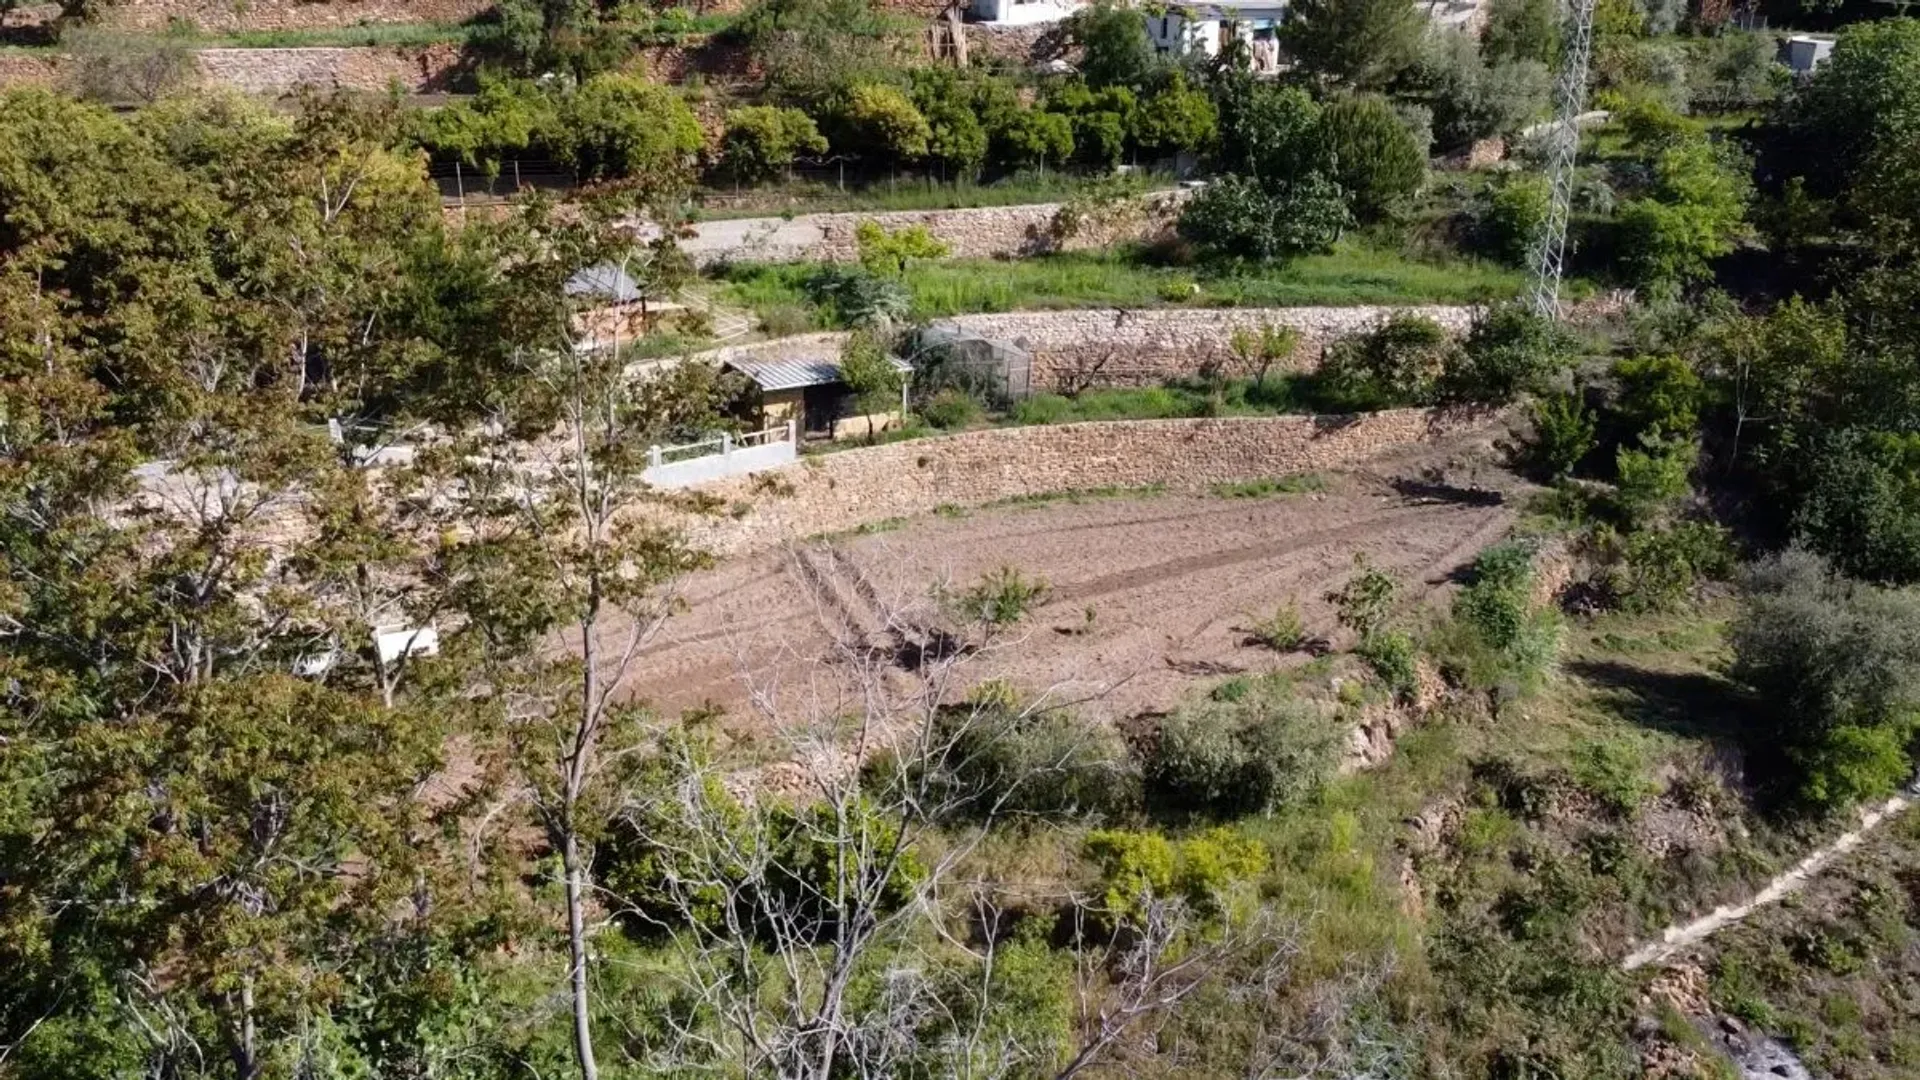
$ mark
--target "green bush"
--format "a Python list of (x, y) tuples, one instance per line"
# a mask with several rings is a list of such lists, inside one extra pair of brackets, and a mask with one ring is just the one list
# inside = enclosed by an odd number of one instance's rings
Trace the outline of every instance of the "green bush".
[(1157, 832), (1097, 831), (1088, 835), (1083, 849), (1100, 870), (1105, 913), (1121, 921), (1140, 919), (1150, 902), (1180, 899), (1207, 913), (1220, 911), (1224, 897), (1236, 887), (1251, 881), (1267, 869), (1270, 859), (1267, 849), (1258, 841), (1225, 828), (1216, 828), (1176, 842)]
[(1363, 223), (1377, 221), (1418, 192), (1426, 176), (1426, 151), (1386, 99), (1367, 95), (1340, 99), (1322, 109), (1319, 126), (1322, 158), (1330, 163), (1330, 176), (1349, 197), (1354, 216)]
[(1810, 456), (1802, 501), (1794, 517), (1795, 532), (1811, 547), (1850, 575), (1873, 581), (1898, 584), (1920, 583), (1920, 435), (1847, 429), (1823, 440)]
[(1338, 622), (1355, 633), (1363, 644), (1382, 631), (1392, 612), (1399, 590), (1399, 583), (1389, 574), (1372, 565), (1363, 554), (1356, 554), (1353, 565), (1355, 571), (1341, 589), (1328, 594), (1327, 599), (1336, 605)]
[(695, 155), (705, 143), (700, 126), (683, 98), (671, 89), (635, 76), (603, 74), (591, 78), (564, 100), (558, 131), (565, 133), (555, 151), (562, 160), (576, 167), (585, 179), (624, 178), (665, 186), (685, 181)]
[(1149, 802), (1163, 809), (1222, 817), (1266, 813), (1302, 800), (1318, 789), (1333, 768), (1337, 744), (1335, 725), (1317, 706), (1291, 697), (1283, 684), (1267, 684), (1235, 701), (1208, 700), (1181, 708), (1166, 719), (1147, 752), (1143, 767)]
[(1552, 667), (1558, 649), (1561, 625), (1557, 612), (1548, 606), (1535, 611), (1532, 605), (1535, 576), (1532, 547), (1511, 542), (1488, 549), (1475, 562), (1471, 581), (1454, 600), (1451, 620), (1436, 634), (1435, 651), (1449, 680), (1468, 689), (1495, 690), (1516, 694), (1536, 686)]
[(1476, 320), (1453, 367), (1442, 375), (1439, 386), (1440, 395), (1446, 401), (1499, 403), (1509, 401), (1523, 393), (1542, 391), (1572, 363), (1573, 343), (1562, 329), (1519, 303), (1495, 305)]
[(1734, 559), (1726, 529), (1707, 522), (1685, 521), (1661, 528), (1639, 530), (1626, 538), (1620, 569), (1611, 576), (1610, 589), (1617, 603), (1629, 612), (1680, 611), (1694, 595), (1700, 581), (1726, 578), (1731, 573)]
[(1632, 528), (1646, 527), (1691, 491), (1690, 476), (1699, 454), (1698, 444), (1687, 438), (1643, 437), (1639, 448), (1622, 447), (1617, 454), (1616, 505), (1621, 516)]
[(1710, 277), (1712, 261), (1733, 251), (1736, 241), (1746, 233), (1745, 213), (1753, 192), (1747, 164), (1719, 145), (1694, 137), (1661, 150), (1654, 163), (1654, 184), (1649, 197), (1633, 200), (1620, 208), (1617, 220), (1623, 259), (1639, 282), (1648, 286), (1672, 288)]
[(1611, 410), (1623, 434), (1630, 439), (1646, 436), (1682, 437), (1690, 435), (1696, 428), (1705, 398), (1705, 385), (1685, 359), (1673, 354), (1643, 354), (1622, 358), (1613, 365), (1613, 376), (1619, 385), (1619, 392)]
[(1496, 257), (1511, 265), (1526, 266), (1533, 246), (1547, 219), (1550, 197), (1549, 187), (1544, 177), (1531, 173), (1514, 173), (1490, 188), (1478, 222), (1482, 245)]
[(1597, 444), (1595, 418), (1578, 393), (1552, 394), (1536, 400), (1531, 408), (1533, 423), (1532, 432), (1525, 444), (1526, 457), (1536, 473), (1551, 481), (1558, 481), (1571, 477), (1577, 466), (1591, 454)]
[(1383, 630), (1362, 641), (1356, 651), (1397, 698), (1408, 698), (1417, 690), (1418, 680), (1417, 664), (1419, 649), (1411, 635), (1401, 630)]
[(1326, 351), (1321, 366), (1312, 379), (1318, 405), (1328, 411), (1366, 411), (1399, 406), (1425, 404), (1433, 401), (1440, 376), (1450, 364), (1456, 345), (1441, 325), (1428, 318), (1398, 313), (1374, 329), (1338, 338)]
[(931, 745), (938, 748), (923, 779), (929, 804), (947, 806), (950, 817), (965, 819), (1111, 820), (1125, 816), (1140, 804), (1140, 780), (1115, 732), (1108, 726), (1088, 724), (1063, 709), (1020, 700), (1018, 696), (976, 693), (972, 701), (943, 708), (935, 723)]
[(828, 145), (811, 118), (801, 110), (768, 106), (748, 106), (729, 111), (721, 143), (720, 159), (722, 168), (737, 183), (754, 185), (783, 175), (800, 155), (825, 153)]
[(1331, 249), (1351, 221), (1346, 196), (1337, 184), (1315, 173), (1295, 183), (1267, 183), (1231, 174), (1209, 182), (1183, 209), (1177, 226), (1180, 236), (1217, 258), (1270, 262)]
[(1264, 646), (1277, 652), (1291, 652), (1299, 648), (1306, 638), (1305, 628), (1297, 604), (1291, 603), (1279, 608), (1268, 618), (1256, 621), (1251, 630), (1252, 638)]
[(984, 411), (976, 400), (964, 391), (952, 386), (939, 391), (920, 406), (919, 413), (925, 421), (936, 428), (951, 429), (966, 427), (978, 422), (984, 417)]
[(1827, 808), (1849, 799), (1888, 793), (1899, 778), (1893, 765), (1893, 746), (1906, 750), (1920, 706), (1920, 595), (1906, 589), (1886, 589), (1847, 580), (1812, 553), (1795, 550), (1756, 566), (1744, 584), (1742, 609), (1729, 631), (1734, 653), (1733, 676), (1754, 690), (1756, 724), (1750, 734), (1755, 749), (1785, 750), (1796, 770), (1788, 779), (1804, 799)]

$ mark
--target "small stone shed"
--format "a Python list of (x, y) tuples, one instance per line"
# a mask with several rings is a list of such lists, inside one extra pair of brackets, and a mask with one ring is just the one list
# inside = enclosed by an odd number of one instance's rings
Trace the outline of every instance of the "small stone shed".
[[(722, 367), (739, 373), (750, 381), (757, 396), (757, 407), (763, 428), (792, 420), (803, 437), (836, 439), (873, 430), (878, 431), (899, 425), (906, 412), (907, 392), (903, 384), (899, 409), (869, 415), (858, 413), (858, 406), (843, 380), (836, 355), (727, 359)], [(890, 358), (897, 371), (910, 378), (913, 367), (902, 359)]]

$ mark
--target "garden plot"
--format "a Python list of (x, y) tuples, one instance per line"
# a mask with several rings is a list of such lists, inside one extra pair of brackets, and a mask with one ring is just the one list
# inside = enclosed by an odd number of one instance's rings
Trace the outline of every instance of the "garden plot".
[(1407, 493), (1408, 488), (1370, 477), (1340, 475), (1319, 491), (1247, 498), (1146, 494), (1054, 499), (934, 515), (863, 535), (814, 542), (728, 562), (683, 584), (688, 613), (671, 620), (641, 658), (627, 684), (632, 692), (668, 712), (712, 703), (728, 710), (730, 727), (745, 722), (753, 692), (776, 686), (789, 701), (796, 687), (819, 688), (836, 641), (881, 642), (942, 581), (961, 587), (1005, 566), (1046, 582), (1046, 593), (1013, 642), (970, 670), (980, 678), (1003, 678), (1030, 692), (1048, 691), (1094, 717), (1113, 720), (1172, 706), (1197, 675), (1263, 671), (1298, 661), (1301, 653), (1282, 655), (1251, 641), (1251, 626), (1285, 604), (1297, 604), (1309, 638), (1337, 631), (1327, 592), (1345, 582), (1360, 554), (1402, 580), (1410, 597), (1439, 586), (1512, 525), (1513, 507), (1487, 498)]

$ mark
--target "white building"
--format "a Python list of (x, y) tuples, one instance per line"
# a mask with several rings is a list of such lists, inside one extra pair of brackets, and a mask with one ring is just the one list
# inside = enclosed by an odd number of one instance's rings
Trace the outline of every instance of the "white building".
[(1217, 55), (1222, 45), (1235, 34), (1251, 47), (1253, 69), (1257, 72), (1277, 72), (1279, 63), (1278, 28), (1287, 18), (1287, 0), (1186, 0), (1168, 6), (1163, 13), (1146, 15), (1149, 38), (1158, 51), (1169, 54), (1200, 53), (1209, 56)]
[(1017, 26), (1050, 23), (1066, 18), (1083, 6), (1080, 0), (969, 0), (969, 12), (976, 21), (996, 26)]
[(1835, 43), (1833, 39), (1808, 35), (1794, 35), (1784, 45), (1785, 61), (1795, 75), (1810, 75), (1829, 58)]

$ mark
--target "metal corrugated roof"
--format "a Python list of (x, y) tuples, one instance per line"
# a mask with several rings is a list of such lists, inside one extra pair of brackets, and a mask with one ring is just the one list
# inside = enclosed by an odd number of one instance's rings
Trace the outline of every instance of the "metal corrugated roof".
[[(762, 391), (776, 391), (834, 384), (842, 381), (839, 365), (835, 360), (820, 358), (790, 357), (759, 360), (731, 359), (725, 365), (746, 374)], [(902, 373), (910, 373), (913, 367), (905, 361), (897, 358), (890, 358), (895, 368)]]
[(616, 303), (630, 303), (641, 299), (642, 293), (637, 283), (621, 266), (611, 263), (602, 263), (576, 272), (565, 284), (565, 293), (570, 296), (587, 296)]

